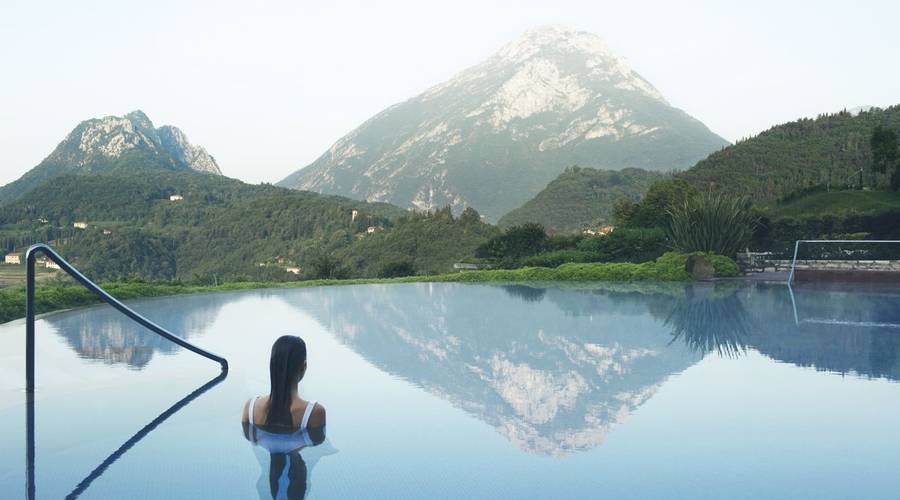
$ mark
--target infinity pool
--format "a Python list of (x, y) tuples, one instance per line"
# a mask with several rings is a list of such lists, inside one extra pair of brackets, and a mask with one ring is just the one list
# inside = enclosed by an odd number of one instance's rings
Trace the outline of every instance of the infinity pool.
[[(37, 498), (269, 498), (269, 455), (245, 441), (239, 420), (243, 401), (268, 389), (268, 353), (273, 340), (286, 332), (304, 337), (309, 347), (309, 368), (300, 393), (328, 407), (326, 443), (301, 451), (307, 498), (835, 498), (898, 499), (900, 462), (900, 294), (882, 290), (793, 289), (778, 285), (596, 286), (591, 289), (459, 284), (398, 284), (259, 291), (179, 297), (131, 302), (135, 309), (185, 338), (229, 359), (231, 371), (220, 379), (218, 365), (163, 340), (104, 306), (47, 315), (37, 323), (37, 390), (34, 407), (34, 480)], [(17, 321), (0, 326), (0, 498), (23, 498), (26, 494), (26, 400), (24, 392), (24, 322)]]

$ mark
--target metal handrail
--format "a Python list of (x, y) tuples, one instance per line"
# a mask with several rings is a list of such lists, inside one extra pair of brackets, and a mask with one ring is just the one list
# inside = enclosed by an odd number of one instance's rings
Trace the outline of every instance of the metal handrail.
[(142, 428), (124, 443), (95, 468), (76, 486), (74, 490), (65, 497), (66, 500), (73, 500), (77, 498), (114, 463), (135, 445), (166, 420), (209, 390), (224, 380), (228, 373), (224, 371), (217, 376), (189, 394), (174, 404)]
[(35, 368), (35, 267), (37, 254), (42, 253), (86, 288), (95, 294), (102, 300), (142, 326), (176, 344), (204, 357), (219, 363), (223, 372), (228, 371), (228, 363), (226, 359), (196, 346), (176, 336), (162, 327), (151, 321), (113, 297), (77, 270), (48, 245), (40, 243), (30, 246), (26, 253), (26, 391), (30, 393), (34, 392)]
[[(118, 448), (88, 474), (65, 498), (68, 500), (77, 498), (114, 463), (118, 460), (128, 451), (165, 421), (193, 401), (223, 381), (227, 376), (227, 372), (223, 371), (218, 375), (171, 406), (142, 428)], [(26, 398), (27, 409), (26, 416), (26, 500), (34, 500), (36, 496), (35, 467), (35, 402), (33, 393), (27, 393)]]

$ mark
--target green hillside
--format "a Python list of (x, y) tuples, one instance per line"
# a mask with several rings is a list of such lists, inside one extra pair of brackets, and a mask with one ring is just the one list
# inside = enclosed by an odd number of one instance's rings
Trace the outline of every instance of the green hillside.
[(752, 138), (741, 141), (712, 154), (679, 176), (703, 190), (710, 187), (732, 193), (750, 195), (759, 204), (771, 203), (796, 191), (814, 186), (827, 186), (838, 188), (849, 186), (858, 187), (861, 179), (865, 186), (883, 188), (889, 185), (889, 175), (873, 173), (870, 140), (873, 131), (878, 124), (900, 132), (900, 105), (883, 109), (874, 108), (856, 115), (846, 112), (820, 116), (815, 119), (803, 119), (776, 126)]
[[(184, 172), (147, 172), (140, 176), (117, 174), (63, 175), (32, 190), (0, 210), (0, 243), (6, 251), (19, 250), (34, 242), (49, 241), (90, 277), (106, 280), (130, 278), (208, 282), (227, 280), (288, 280), (313, 277), (359, 277), (448, 271), (452, 263), (473, 253), (476, 247), (498, 232), (496, 228), (481, 222), (474, 210), (456, 219), (447, 212), (414, 215), (395, 206), (262, 185), (250, 185), (228, 178)], [(301, 267), (299, 276), (284, 270), (289, 267)], [(86, 230), (73, 227), (74, 222), (87, 222)], [(178, 194), (184, 200), (170, 201), (170, 196)], [(427, 235), (427, 241), (416, 240), (417, 235)]]
[(842, 190), (827, 192), (817, 192), (797, 197), (793, 197), (789, 200), (772, 206), (772, 215), (778, 217), (793, 217), (835, 215), (850, 213), (871, 214), (885, 212), (891, 210), (900, 210), (900, 192), (886, 191), (879, 191)]
[(611, 222), (612, 209), (615, 203), (624, 198), (635, 200), (639, 199), (654, 181), (664, 178), (663, 174), (632, 168), (620, 170), (599, 170), (591, 168), (572, 167), (567, 169), (524, 205), (508, 213), (500, 219), (499, 226), (506, 227), (532, 222), (542, 224), (548, 231), (555, 232), (577, 231), (589, 226)]

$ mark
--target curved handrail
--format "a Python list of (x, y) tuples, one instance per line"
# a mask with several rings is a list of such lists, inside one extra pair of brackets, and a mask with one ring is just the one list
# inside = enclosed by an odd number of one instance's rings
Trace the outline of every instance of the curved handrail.
[(73, 491), (66, 496), (66, 500), (72, 500), (77, 498), (99, 477), (114, 463), (135, 445), (166, 420), (209, 390), (224, 380), (228, 373), (224, 371), (217, 376), (189, 394), (174, 404), (142, 428), (124, 443), (95, 468), (77, 485)]
[(55, 263), (83, 286), (95, 294), (103, 301), (110, 305), (131, 319), (153, 332), (197, 354), (219, 363), (223, 372), (228, 371), (228, 363), (226, 359), (196, 346), (177, 336), (138, 313), (113, 297), (78, 271), (47, 244), (40, 243), (30, 246), (26, 253), (27, 268), (26, 273), (26, 392), (34, 392), (34, 360), (35, 272), (36, 255), (42, 253)]

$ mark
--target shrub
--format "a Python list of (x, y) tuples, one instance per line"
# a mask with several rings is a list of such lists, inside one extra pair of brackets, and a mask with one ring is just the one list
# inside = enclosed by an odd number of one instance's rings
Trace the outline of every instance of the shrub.
[(735, 261), (730, 258), (725, 256), (708, 253), (704, 255), (710, 262), (714, 268), (716, 277), (737, 277), (740, 273), (739, 268)]
[(620, 228), (605, 236), (596, 236), (582, 240), (576, 247), (579, 251), (590, 253), (589, 261), (600, 262), (642, 262), (651, 261), (661, 256), (666, 251), (665, 234), (661, 229), (653, 228), (638, 229)]
[(734, 197), (719, 193), (704, 193), (686, 200), (668, 211), (670, 219), (666, 229), (666, 233), (674, 248), (682, 252), (710, 252), (729, 256), (733, 256), (748, 244), (758, 223), (758, 217), (753, 213), (751, 201), (748, 197)]
[(415, 275), (416, 272), (412, 263), (408, 261), (395, 261), (384, 265), (379, 272), (379, 277), (386, 278), (390, 278)]
[(557, 267), (565, 263), (582, 262), (591, 262), (593, 259), (593, 253), (577, 250), (569, 249), (546, 252), (526, 258), (522, 261), (522, 265), (528, 267)]

